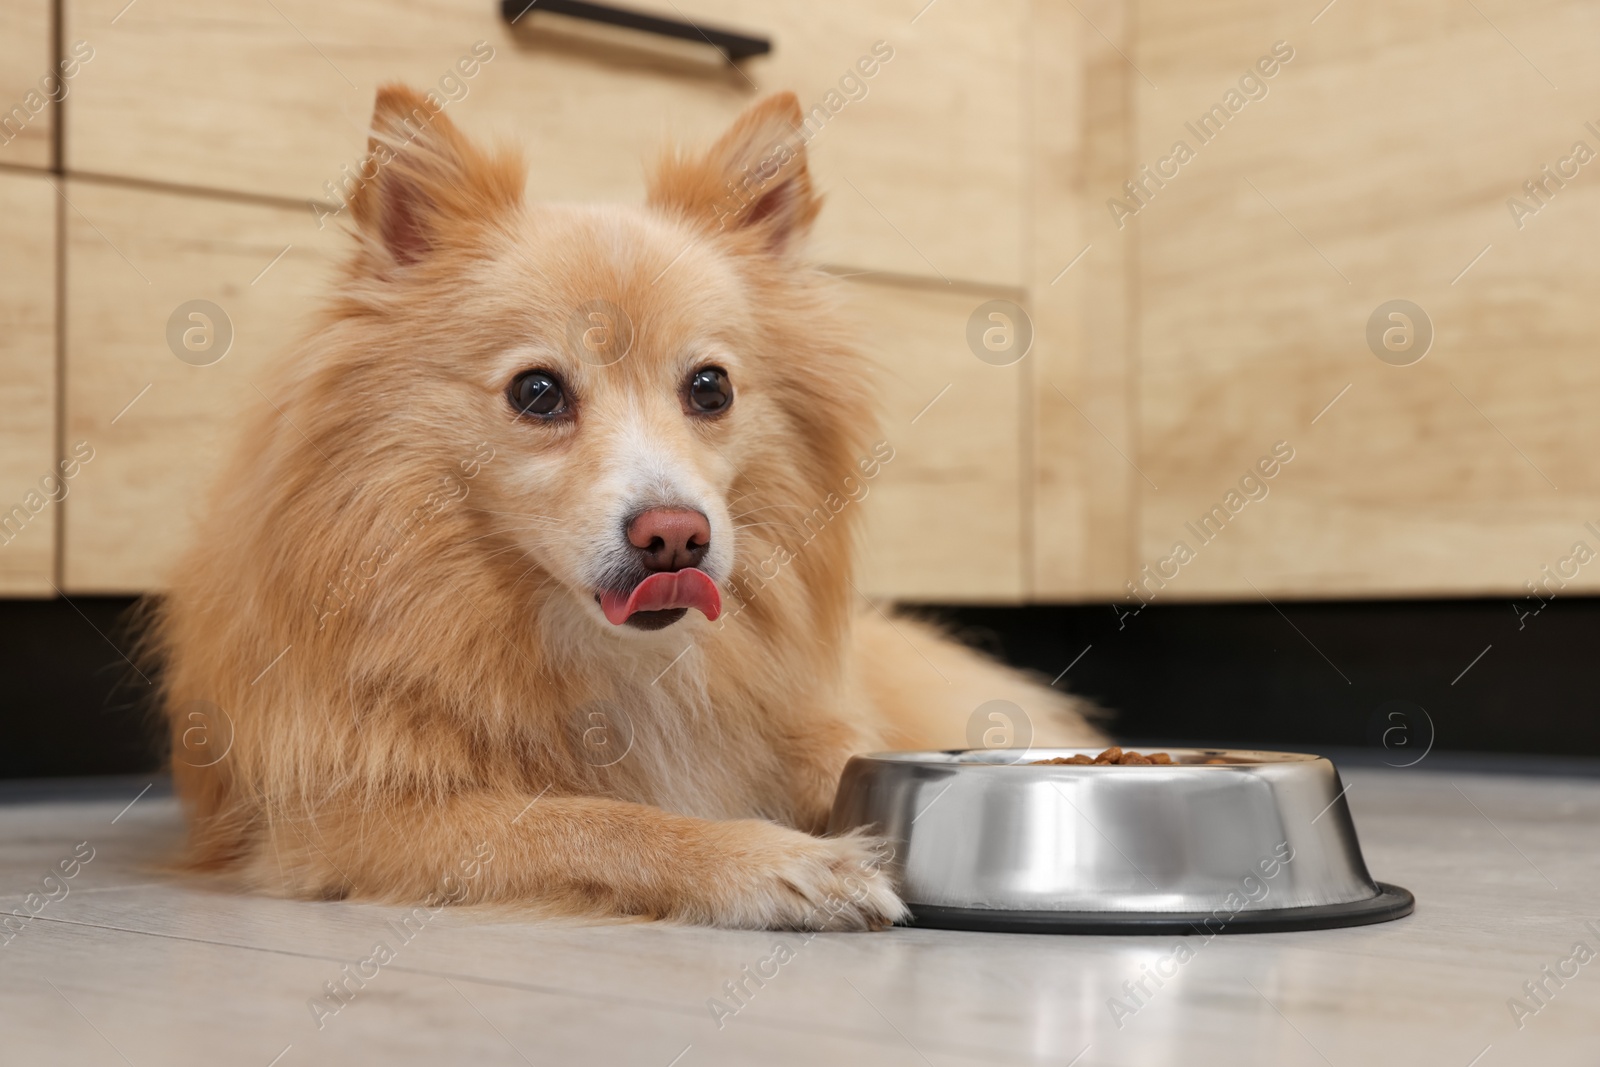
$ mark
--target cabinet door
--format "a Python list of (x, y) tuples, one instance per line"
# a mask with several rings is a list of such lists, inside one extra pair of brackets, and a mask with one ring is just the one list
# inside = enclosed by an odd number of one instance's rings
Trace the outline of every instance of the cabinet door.
[(72, 88), (53, 78), (59, 72), (51, 52), (51, 3), (47, 0), (7, 0), (0, 8), (0, 164), (47, 169), (52, 161), (53, 131), (57, 108), (56, 99)]
[[(1095, 198), (1129, 200), (1122, 186), (1140, 163), (1168, 172), (1109, 233), (1138, 241), (1140, 412), (1141, 517), (1139, 563), (1157, 564), (1183, 542), (1196, 554), (1161, 591), (1171, 597), (1519, 594), (1550, 565), (1576, 588), (1600, 589), (1600, 568), (1571, 561), (1578, 541), (1600, 551), (1589, 522), (1600, 518), (1600, 372), (1592, 311), (1600, 270), (1591, 239), (1600, 223), (1600, 162), (1576, 163), (1600, 151), (1600, 68), (1591, 61), (1595, 14), (1590, 4), (1446, 5), (1415, 0), (1368, 7), (1331, 6), (1310, 26), (1307, 10), (1254, 0), (1202, 5), (1160, 0), (1142, 5), (1137, 61), (1137, 148), (1127, 174), (1100, 183)], [(1271, 480), (1243, 481), (1279, 441), (1295, 455)], [(1194, 158), (1161, 165), (1184, 140)]]
[[(779, 0), (755, 5), (724, 0), (659, 5), (665, 13), (771, 36), (774, 52), (732, 68), (707, 46), (660, 39), (535, 11), (510, 28), (493, 0), (350, 1), (282, 0), (272, 4), (218, 5), (207, 0), (178, 0), (134, 7), (101, 34), (124, 0), (65, 0), (69, 34), (103, 35), (92, 70), (74, 90), (66, 156), (74, 169), (303, 200), (326, 199), (362, 154), (376, 85), (398, 80), (439, 93), (448, 115), (469, 132), (525, 146), (533, 165), (529, 192), (542, 199), (639, 199), (643, 187), (641, 163), (675, 140), (699, 141), (717, 134), (742, 108), (767, 91), (793, 89), (810, 116), (815, 167), (830, 201), (820, 223), (819, 248), (824, 262), (944, 279), (1020, 285), (1023, 183), (1020, 128), (1026, 5), (1020, 0), (873, 0)], [(483, 63), (472, 52), (481, 40), (494, 57)]]
[(0, 595), (51, 595), (55, 566), (56, 526), (64, 496), (74, 491), (72, 480), (61, 479), (57, 464), (55, 433), (56, 421), (56, 194), (45, 177), (0, 171), (0, 323), (0, 418)]
[(883, 439), (894, 448), (894, 458), (866, 490), (867, 533), (861, 591), (905, 600), (1002, 602), (1019, 600), (1024, 591), (1023, 456), (1026, 428), (1022, 414), (1028, 373), (1025, 361), (1000, 366), (978, 359), (968, 342), (968, 324), (974, 313), (992, 298), (988, 293), (952, 291), (941, 285), (856, 284), (854, 295), (867, 346), (883, 368)]
[[(68, 591), (110, 593), (160, 588), (228, 449), (241, 412), (267, 402), (255, 386), (269, 363), (283, 355), (317, 302), (316, 281), (343, 247), (332, 227), (320, 234), (300, 210), (75, 181), (68, 191), (79, 213), (69, 215), (67, 373), (69, 437), (92, 444), (96, 455), (77, 480), (67, 508), (65, 573)], [(868, 350), (885, 366), (886, 438), (896, 454), (853, 506), (865, 507), (870, 534), (862, 592), (920, 599), (1006, 599), (1020, 596), (1021, 369), (982, 364), (967, 347), (965, 325), (984, 293), (857, 280), (845, 283)], [(170, 336), (175, 313), (195, 300), (206, 300), (215, 339), (227, 324), (233, 339), (224, 359), (202, 366), (176, 356)], [(180, 333), (195, 323), (178, 314)]]
[(65, 506), (64, 577), (67, 592), (132, 593), (160, 587), (177, 553), (186, 545), (192, 521), (230, 447), (241, 414), (268, 402), (253, 384), (306, 326), (306, 315), (340, 236), (334, 226), (319, 232), (302, 210), (75, 181), (67, 186), (74, 209), (67, 216), (66, 417), (69, 441), (87, 441), (95, 456), (80, 474)]

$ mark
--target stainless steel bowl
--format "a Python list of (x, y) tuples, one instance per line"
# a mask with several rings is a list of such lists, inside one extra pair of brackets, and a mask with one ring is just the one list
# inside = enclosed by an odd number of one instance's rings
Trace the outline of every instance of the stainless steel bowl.
[(851, 758), (841, 778), (830, 823), (830, 833), (870, 827), (894, 846), (888, 865), (918, 925), (974, 929), (1050, 932), (1236, 932), (1324, 928), (1380, 922), (1410, 914), (1414, 901), (1406, 890), (1373, 881), (1365, 866), (1338, 772), (1329, 760), (1301, 753), (1167, 748), (1173, 765), (1037, 765), (1030, 761), (1096, 753), (1091, 748), (878, 753)]

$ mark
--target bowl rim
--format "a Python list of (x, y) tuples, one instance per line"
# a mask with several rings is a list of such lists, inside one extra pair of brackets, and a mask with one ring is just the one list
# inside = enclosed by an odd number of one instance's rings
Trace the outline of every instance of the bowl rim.
[(1271, 750), (1146, 746), (1136, 750), (1162, 752), (1174, 756), (1233, 757), (1242, 761), (1209, 765), (1203, 762), (1176, 762), (1168, 764), (1042, 764), (1035, 761), (1077, 754), (1093, 756), (1104, 750), (1105, 746), (1041, 746), (1022, 749), (997, 748), (993, 749), (893, 750), (856, 754), (852, 759), (899, 765), (923, 766), (971, 770), (1032, 768), (1036, 771), (1052, 771), (1104, 773), (1110, 771), (1138, 771), (1145, 774), (1147, 768), (1158, 768), (1165, 771), (1239, 771), (1257, 768), (1325, 762), (1325, 757), (1312, 753)]

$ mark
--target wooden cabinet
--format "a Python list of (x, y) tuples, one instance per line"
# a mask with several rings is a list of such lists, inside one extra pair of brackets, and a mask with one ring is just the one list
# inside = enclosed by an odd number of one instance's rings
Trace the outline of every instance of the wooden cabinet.
[[(817, 175), (830, 200), (820, 223), (819, 252), (825, 262), (894, 273), (1013, 285), (1020, 284), (1023, 175), (1020, 93), (1026, 5), (1020, 0), (943, 0), (917, 18), (926, 0), (873, 0), (869, 3), (699, 1), (666, 14), (770, 35), (774, 52), (732, 69), (706, 45), (656, 45), (659, 39), (537, 12), (509, 27), (494, 0), (424, 0), (420, 2), (285, 0), (263, 5), (218, 5), (207, 0), (168, 0), (128, 11), (107, 34), (93, 73), (75, 92), (65, 154), (71, 169), (301, 200), (329, 199), (329, 184), (363, 155), (374, 90), (383, 81), (402, 81), (440, 93), (450, 117), (469, 133), (523, 144), (532, 162), (529, 194), (542, 199), (638, 201), (644, 188), (642, 163), (672, 141), (713, 137), (747, 104), (765, 92), (792, 88), (808, 112), (821, 109), (810, 131)], [(70, 36), (104, 25), (127, 0), (65, 0)]]
[(44, 176), (0, 171), (0, 320), (5, 326), (0, 331), (0, 595), (51, 595), (56, 556), (56, 527), (64, 502), (77, 487), (57, 466), (56, 415), (56, 246), (57, 196)]
[[(1510, 203), (1540, 204), (1524, 187), (1573, 155), (1577, 141), (1600, 153), (1599, 70), (1589, 53), (1598, 15), (1594, 3), (1442, 5), (1418, 0), (1308, 12), (1258, 0), (1199, 6), (1163, 0), (1142, 4), (1134, 62), (1135, 148), (1127, 169), (1094, 187), (1095, 200), (1128, 199), (1120, 184), (1186, 139), (1196, 153), (1118, 229), (1102, 214), (1099, 239), (1134, 243), (1140, 468), (1136, 568), (1157, 561), (1184, 539), (1197, 551), (1164, 595), (1201, 597), (1519, 594), (1581, 541), (1600, 547), (1584, 524), (1599, 517), (1600, 377), (1592, 303), (1600, 275), (1592, 239), (1600, 223), (1600, 163), (1566, 163), (1567, 178), (1546, 183), (1538, 215), (1515, 216)], [(1432, 350), (1392, 354), (1404, 367), (1381, 360), (1368, 340), (1369, 319), (1391, 299), (1411, 300), (1432, 324)], [(1296, 457), (1203, 548), (1189, 530), (1280, 440)], [(1194, 124), (1216, 104), (1227, 121), (1202, 144)], [(1571, 588), (1600, 589), (1600, 566), (1576, 569)]]
[(9, 0), (0, 7), (0, 165), (46, 169), (52, 165), (54, 128), (57, 117), (57, 101), (72, 89), (70, 78), (64, 87), (52, 48), (51, 34), (52, 0)]
[[(89, 40), (95, 55), (72, 81), (64, 154), (70, 210), (14, 169), (0, 187), (28, 203), (4, 218), (13, 330), (0, 339), (4, 386), (46, 399), (0, 428), (0, 472), (21, 486), (85, 439), (97, 450), (61, 508), (63, 559), (0, 554), (8, 589), (41, 589), (15, 574), (58, 572), (69, 593), (151, 589), (176, 551), (242, 408), (262, 403), (253, 374), (291, 344), (342, 237), (319, 223), (362, 151), (375, 87), (391, 79), (433, 89), (468, 133), (523, 146), (534, 199), (638, 201), (647, 158), (665, 144), (709, 139), (761, 92), (790, 87), (817, 116), (810, 147), (826, 201), (814, 250), (827, 268), (846, 277), (865, 343), (884, 366), (885, 435), (897, 452), (867, 498), (866, 592), (924, 601), (1119, 600), (1138, 582), (1146, 599), (1518, 594), (1554, 567), (1568, 590), (1600, 588), (1600, 568), (1564, 566), (1578, 540), (1600, 553), (1600, 476), (1587, 458), (1600, 447), (1600, 374), (1585, 306), (1600, 273), (1588, 244), (1600, 212), (1600, 112), (1584, 111), (1600, 80), (1585, 52), (1600, 6), (1592, 2), (1290, 9), (1260, 0), (1201, 5), (1117, 0), (871, 0), (863, 4), (698, 0), (676, 14), (771, 36), (774, 53), (730, 68), (699, 43), (669, 43), (537, 12), (510, 28), (489, 0), (212, 5), (194, 1), (63, 0), (63, 41)], [(167, 320), (194, 299), (222, 308), (235, 336), (228, 357), (205, 367), (174, 358)], [(1034, 339), (1026, 357), (1003, 366), (977, 358), (968, 335), (974, 315), (995, 300), (1022, 306)], [(50, 369), (53, 293), (47, 262), (58, 209), (66, 232), (65, 367)], [(43, 6), (11, 6), (0, 46), (23, 54), (49, 35)], [(45, 165), (43, 126), (0, 151), (0, 164)], [(55, 441), (53, 382), (66, 381), (65, 424)], [(1419, 360), (1383, 340), (1427, 335)], [(48, 54), (4, 69), (50, 71)]]

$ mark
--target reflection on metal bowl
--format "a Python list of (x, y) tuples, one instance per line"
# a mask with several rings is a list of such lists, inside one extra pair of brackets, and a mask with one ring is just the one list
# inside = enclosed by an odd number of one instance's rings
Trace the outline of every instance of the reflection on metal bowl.
[(1081, 933), (1236, 932), (1326, 928), (1380, 922), (1410, 914), (1414, 900), (1408, 891), (1371, 880), (1364, 862), (1338, 773), (1329, 760), (1303, 753), (1167, 748), (1172, 765), (1043, 765), (1033, 762), (1096, 752), (1088, 749), (1035, 749), (1019, 760), (1017, 750), (879, 753), (851, 758), (842, 776), (828, 829), (834, 833), (870, 826), (895, 848), (890, 866), (917, 925), (973, 929)]

